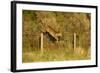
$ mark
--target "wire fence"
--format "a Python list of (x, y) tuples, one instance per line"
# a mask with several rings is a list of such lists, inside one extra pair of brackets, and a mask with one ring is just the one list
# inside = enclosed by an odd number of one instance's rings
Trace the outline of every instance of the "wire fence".
[[(91, 43), (90, 33), (88, 32), (82, 33), (84, 34), (79, 34), (75, 33), (76, 35), (74, 38), (74, 33), (65, 32), (64, 34), (63, 32), (62, 38), (61, 36), (58, 42), (51, 36), (47, 33), (43, 34), (44, 35), (43, 38), (43, 46), (44, 50), (48, 49), (52, 50), (50, 49), (60, 49), (64, 48), (69, 49), (69, 48), (73, 49), (79, 47), (85, 48), (86, 49), (90, 47), (91, 45), (90, 41)], [(33, 35), (29, 36), (24, 36), (23, 39), (23, 47), (25, 51), (25, 47), (26, 49), (26, 51), (36, 51), (41, 50), (41, 36), (39, 35)]]

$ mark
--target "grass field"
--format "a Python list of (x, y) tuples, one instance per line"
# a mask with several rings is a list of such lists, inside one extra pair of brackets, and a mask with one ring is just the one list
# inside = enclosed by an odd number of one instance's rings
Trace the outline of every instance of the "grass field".
[(81, 48), (77, 48), (76, 50), (78, 51), (74, 51), (71, 49), (60, 49), (46, 50), (42, 51), (44, 52), (39, 51), (27, 52), (23, 52), (22, 59), (23, 63), (37, 62), (41, 62), (52, 61), (61, 61), (74, 60), (83, 60), (90, 59), (90, 50), (88, 49), (89, 50), (85, 50)]

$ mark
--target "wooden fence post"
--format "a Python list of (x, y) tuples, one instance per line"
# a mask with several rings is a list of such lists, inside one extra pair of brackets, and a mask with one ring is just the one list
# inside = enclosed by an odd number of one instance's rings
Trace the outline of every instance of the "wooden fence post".
[(43, 33), (41, 33), (41, 54), (43, 51)]
[(74, 38), (74, 42), (73, 40), (74, 44), (74, 50), (75, 52), (76, 44), (76, 34), (75, 32), (73, 36)]

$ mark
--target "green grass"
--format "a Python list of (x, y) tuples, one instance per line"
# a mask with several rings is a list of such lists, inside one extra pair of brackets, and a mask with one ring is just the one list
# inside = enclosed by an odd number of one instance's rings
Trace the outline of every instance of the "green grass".
[(22, 57), (23, 64), (24, 63), (36, 62), (40, 62), (53, 61), (60, 61), (73, 60), (81, 60), (90, 59), (90, 54), (87, 53), (91, 51), (85, 50), (82, 52), (82, 50), (80, 51), (74, 51), (71, 49), (54, 49), (52, 50), (44, 50), (43, 52), (39, 51), (27, 52), (23, 52)]

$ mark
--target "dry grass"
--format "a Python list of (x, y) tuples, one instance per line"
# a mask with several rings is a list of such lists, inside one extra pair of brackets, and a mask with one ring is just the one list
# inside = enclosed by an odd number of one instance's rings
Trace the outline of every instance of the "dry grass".
[(90, 53), (89, 55), (90, 50), (85, 50), (81, 48), (76, 48), (77, 51), (73, 51), (72, 49), (58, 49), (50, 50), (46, 50), (42, 53), (41, 51), (25, 52), (23, 52), (23, 54), (22, 59), (23, 63), (34, 62), (40, 62), (53, 61), (59, 61), (72, 60), (81, 60), (90, 59)]

